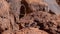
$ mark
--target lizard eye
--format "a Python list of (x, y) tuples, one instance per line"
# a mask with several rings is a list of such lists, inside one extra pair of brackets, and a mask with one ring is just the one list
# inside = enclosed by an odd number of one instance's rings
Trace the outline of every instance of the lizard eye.
[(22, 5), (20, 9), (20, 18), (24, 16), (25, 14), (25, 7)]
[(60, 0), (56, 0), (57, 4), (60, 5)]

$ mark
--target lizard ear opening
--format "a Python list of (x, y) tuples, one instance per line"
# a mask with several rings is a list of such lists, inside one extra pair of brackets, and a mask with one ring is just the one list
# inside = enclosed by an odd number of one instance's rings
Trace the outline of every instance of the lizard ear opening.
[(49, 11), (50, 14), (56, 14), (50, 10)]

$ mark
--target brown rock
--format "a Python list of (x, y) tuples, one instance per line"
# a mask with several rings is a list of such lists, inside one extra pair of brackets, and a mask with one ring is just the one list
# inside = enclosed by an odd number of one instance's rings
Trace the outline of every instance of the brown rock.
[(40, 30), (36, 28), (25, 28), (17, 32), (15, 33), (17, 34), (49, 34), (47, 32)]
[(8, 17), (9, 13), (9, 7), (10, 7), (8, 3), (4, 0), (0, 0), (0, 16)]

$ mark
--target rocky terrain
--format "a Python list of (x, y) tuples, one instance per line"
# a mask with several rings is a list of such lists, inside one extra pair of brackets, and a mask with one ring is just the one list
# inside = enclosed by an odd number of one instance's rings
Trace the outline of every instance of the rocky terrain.
[(60, 34), (60, 0), (0, 0), (0, 34)]

